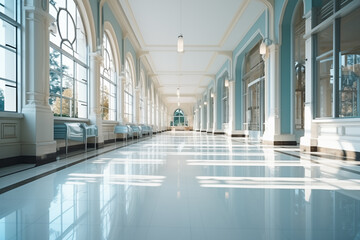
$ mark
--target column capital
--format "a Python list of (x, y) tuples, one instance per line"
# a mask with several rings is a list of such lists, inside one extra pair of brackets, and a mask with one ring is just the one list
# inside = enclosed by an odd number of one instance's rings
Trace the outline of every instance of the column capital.
[(103, 60), (103, 57), (100, 51), (94, 51), (96, 52), (92, 52), (88, 55), (90, 55), (90, 59), (94, 61), (100, 62), (100, 64)]
[(41, 8), (33, 5), (25, 5), (24, 8), (26, 19), (26, 20), (30, 20), (39, 19), (44, 20), (49, 23), (54, 22), (57, 20), (47, 12), (49, 11), (45, 11)]

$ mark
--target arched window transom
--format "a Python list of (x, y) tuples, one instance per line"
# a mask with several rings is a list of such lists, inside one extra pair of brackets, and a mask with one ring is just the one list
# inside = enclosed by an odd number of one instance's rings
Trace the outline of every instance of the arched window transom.
[(58, 31), (50, 33), (50, 94), (49, 103), (55, 116), (66, 117), (87, 118), (88, 94), (88, 49), (86, 41), (86, 34), (78, 8), (76, 4), (73, 0), (64, 0), (62, 1), (50, 1), (50, 13), (56, 20), (55, 24)]

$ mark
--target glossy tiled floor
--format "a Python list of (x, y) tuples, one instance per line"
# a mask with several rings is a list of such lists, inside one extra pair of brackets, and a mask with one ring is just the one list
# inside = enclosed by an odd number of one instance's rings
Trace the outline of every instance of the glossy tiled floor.
[(217, 136), (188, 132), (172, 133), (168, 132), (155, 136), (151, 139), (103, 154), (11, 190), (0, 195), (0, 239), (133, 239), (150, 240), (199, 239), (215, 240), (238, 239), (270, 240), (295, 239), (303, 240), (360, 239), (360, 168), (355, 164), (301, 154), (293, 148), (283, 148), (264, 147), (256, 143), (237, 139), (230, 140), (223, 136)]

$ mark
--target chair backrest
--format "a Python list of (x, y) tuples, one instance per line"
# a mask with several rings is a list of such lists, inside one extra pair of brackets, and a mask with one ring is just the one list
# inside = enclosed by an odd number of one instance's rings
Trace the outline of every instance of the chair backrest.
[(85, 129), (82, 123), (65, 123), (65, 124), (67, 128), (67, 135), (66, 133), (67, 139), (77, 141), (84, 141), (85, 135)]
[(86, 136), (87, 137), (97, 137), (98, 135), (98, 129), (96, 125), (88, 125), (85, 123), (82, 124), (85, 130)]
[(133, 132), (140, 132), (141, 130), (138, 125), (128, 125), (132, 128)]
[(128, 126), (124, 125), (118, 125), (114, 127), (114, 133), (120, 133), (118, 134), (122, 133), (125, 134), (129, 132)]

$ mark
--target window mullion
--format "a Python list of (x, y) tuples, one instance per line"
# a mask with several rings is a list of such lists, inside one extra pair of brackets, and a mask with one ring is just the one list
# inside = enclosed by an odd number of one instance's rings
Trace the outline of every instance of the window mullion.
[(339, 63), (340, 43), (340, 19), (338, 18), (334, 20), (333, 31), (334, 40), (333, 41), (333, 50), (334, 48), (333, 55), (333, 67), (334, 71), (333, 76), (333, 105), (333, 117), (335, 118), (339, 117)]

